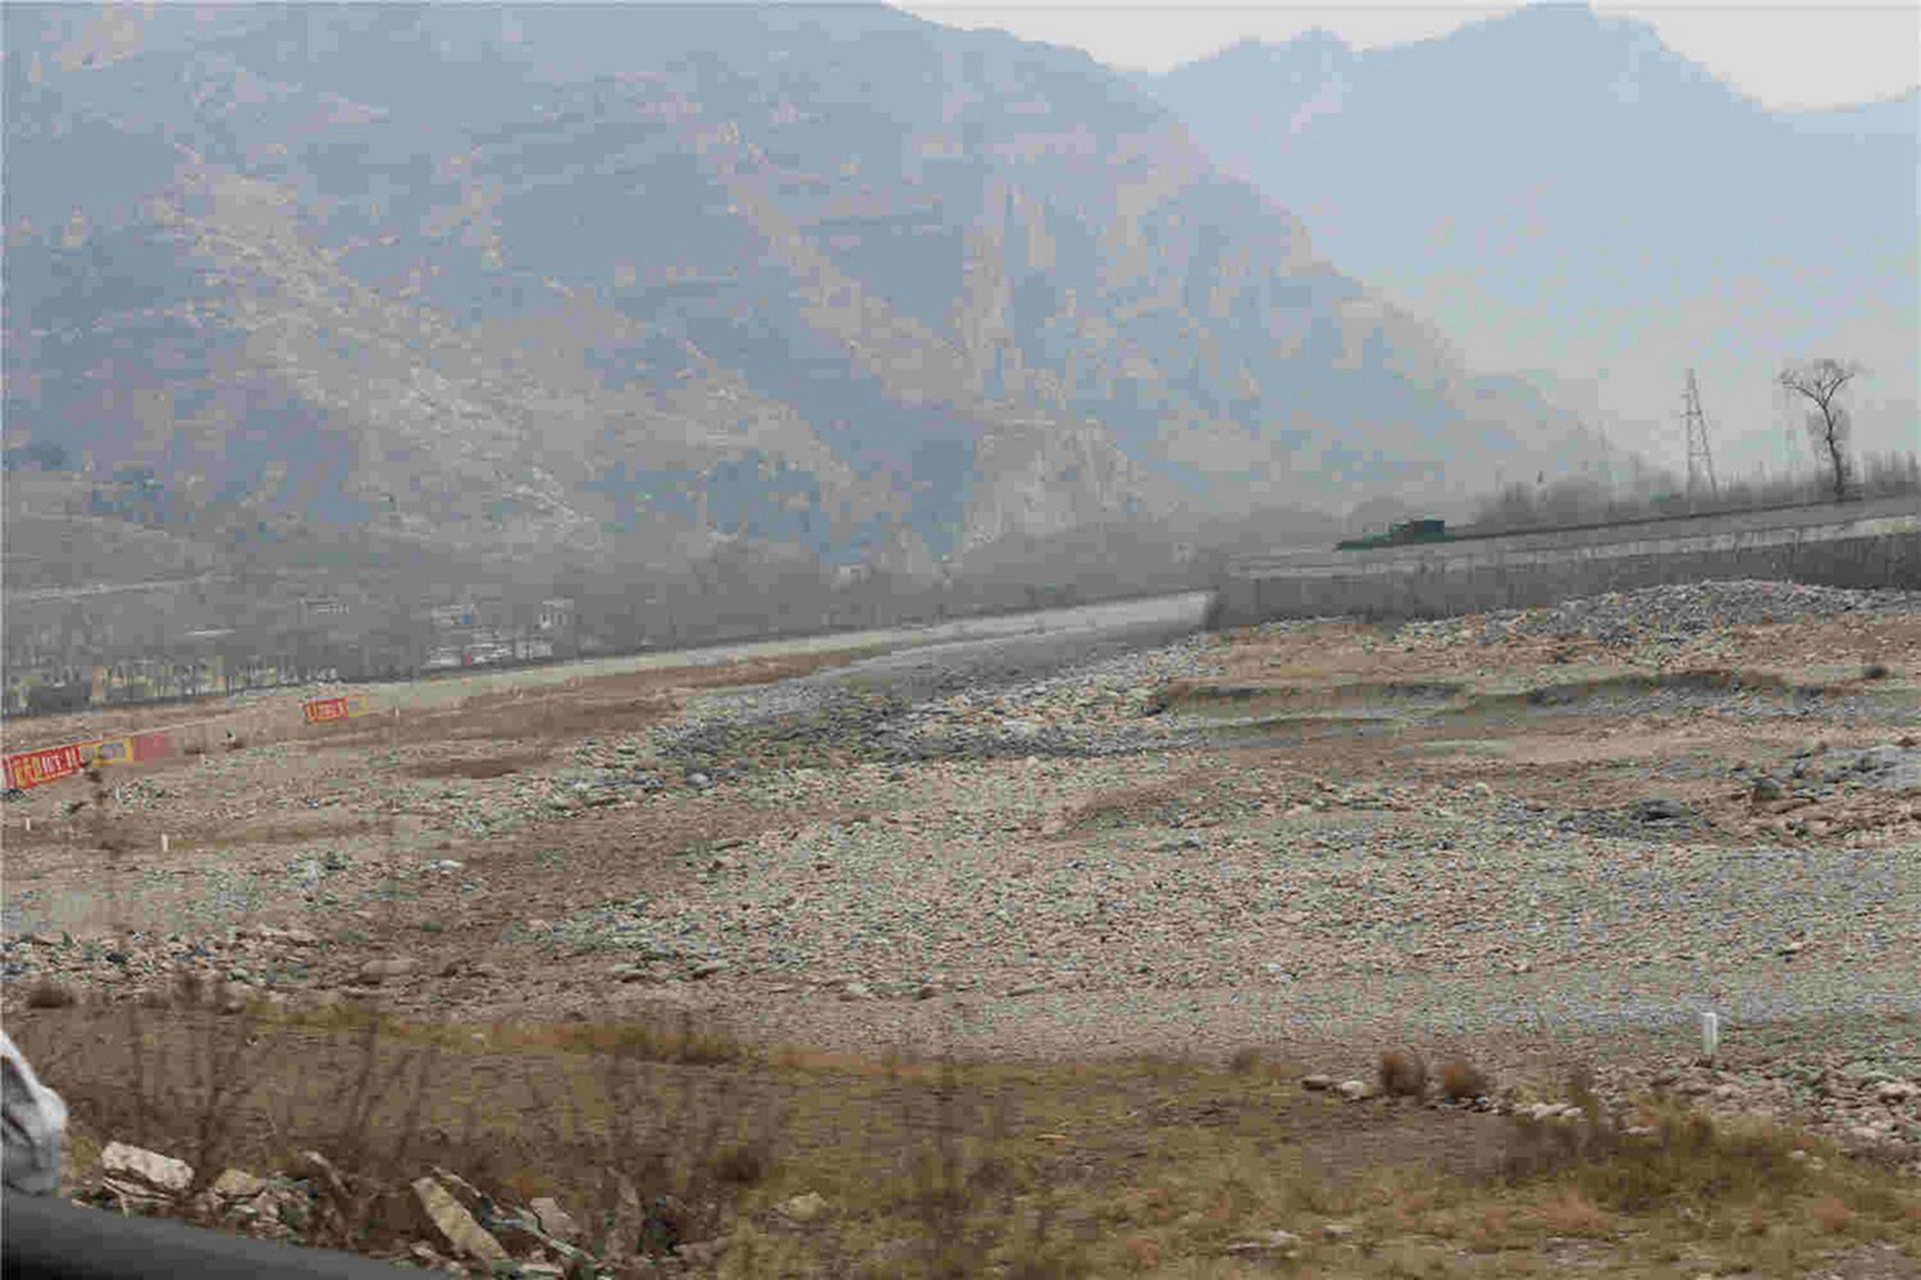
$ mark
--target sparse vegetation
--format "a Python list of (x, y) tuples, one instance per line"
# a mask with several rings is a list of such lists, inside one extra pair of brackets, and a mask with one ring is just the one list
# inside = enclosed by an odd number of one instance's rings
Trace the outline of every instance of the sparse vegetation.
[[(1540, 485), (1512, 484), (1479, 502), (1462, 531), (1495, 532), (1621, 522), (1676, 516), (1727, 514), (1834, 501), (1833, 481), (1813, 474), (1749, 480), (1723, 480), (1715, 494), (1687, 497), (1682, 481), (1656, 471), (1638, 475), (1632, 487), (1618, 490), (1590, 477), (1572, 477)], [(1921, 494), (1921, 454), (1871, 454), (1843, 467), (1849, 481), (1845, 492), (1867, 500)]]
[(1406, 1051), (1387, 1051), (1382, 1054), (1378, 1066), (1379, 1091), (1385, 1096), (1419, 1098), (1425, 1093), (1428, 1081), (1427, 1066), (1419, 1054)]
[(1442, 1065), (1438, 1074), (1438, 1083), (1442, 1097), (1451, 1100), (1463, 1100), (1489, 1095), (1492, 1087), (1490, 1079), (1483, 1071), (1462, 1059), (1451, 1059)]
[[(1422, 1239), (1503, 1255), (1523, 1275), (1553, 1269), (1534, 1247), (1547, 1238), (1590, 1240), (1628, 1274), (1658, 1264), (1673, 1251), (1783, 1275), (1836, 1238), (1921, 1244), (1921, 1196), (1785, 1128), (1718, 1124), (1663, 1102), (1635, 1112), (1656, 1122), (1633, 1134), (1603, 1112), (1545, 1123), (1459, 1112), (1383, 1109), (1397, 1136), (1374, 1146), (1342, 1101), (1321, 1099), (1261, 1070), (1262, 1054), (1241, 1054), (1223, 1071), (1168, 1061), (1019, 1066), (895, 1055), (885, 1062), (685, 1049), (725, 1041), (691, 1027), (573, 1024), (478, 1031), (385, 1018), (369, 1006), (306, 1016), (257, 1006), (234, 1016), (182, 1005), (158, 1023), (111, 1009), (44, 1011), (20, 1028), (27, 1051), (68, 1084), (82, 1185), (109, 1138), (176, 1155), (193, 1165), (195, 1191), (168, 1210), (224, 1229), (246, 1229), (200, 1191), (225, 1168), (288, 1172), (313, 1192), (300, 1239), (401, 1257), (421, 1239), (410, 1183), (431, 1174), (506, 1207), (550, 1195), (577, 1217), (600, 1259), (683, 1253), (728, 1276), (775, 1276), (803, 1270), (866, 1276), (1091, 1276), (1162, 1270), (1229, 1275), (1238, 1258), (1273, 1257), (1330, 1275), (1428, 1274), (1436, 1257)], [(1492, 1136), (1502, 1158), (1490, 1166), (1472, 1154)], [(132, 1059), (151, 1064), (133, 1097)], [(65, 1071), (82, 1054), (104, 1071)], [(1196, 1131), (1193, 1114), (1219, 1119)]]
[(1785, 390), (1806, 400), (1813, 406), (1806, 423), (1809, 434), (1824, 453), (1834, 498), (1839, 501), (1847, 495), (1849, 484), (1848, 449), (1852, 431), (1851, 415), (1840, 399), (1848, 384), (1860, 374), (1858, 366), (1825, 357), (1784, 369), (1778, 381)]
[[(1476, 1263), (1513, 1275), (1564, 1269), (1570, 1250), (1625, 1275), (1674, 1263), (1790, 1276), (1820, 1263), (1822, 1251), (1921, 1241), (1921, 1214), (1904, 1184), (1811, 1131), (1719, 1120), (1623, 1087), (1620, 1062), (1598, 1051), (1599, 1073), (1521, 1069), (1511, 1044), (1383, 1028), (1339, 1053), (1266, 1030), (1134, 1045), (1164, 1056), (1116, 1058), (1050, 1046), (1023, 1058), (963, 1057), (914, 1040), (882, 1054), (886, 1030), (837, 1053), (782, 1047), (728, 999), (756, 982), (821, 1022), (848, 1014), (942, 1020), (961, 1035), (983, 1004), (1006, 1021), (1083, 998), (1072, 985), (998, 1000), (1009, 969), (932, 973), (932, 994), (879, 977), (875, 991), (775, 989), (736, 949), (709, 975), (664, 937), (622, 937), (671, 894), (765, 919), (772, 876), (852, 895), (866, 870), (848, 851), (873, 838), (923, 849), (958, 822), (1006, 840), (997, 885), (1057, 872), (1069, 899), (1117, 849), (1158, 862), (1161, 881), (1102, 888), (1102, 899), (1142, 904), (1206, 879), (1207, 903), (1246, 942), (1253, 920), (1209, 874), (1215, 866), (1343, 869), (1342, 831), (1403, 832), (1430, 808), (1508, 805), (1473, 758), (1428, 791), (1409, 788), (1382, 746), (1317, 740), (1247, 765), (1196, 750), (1135, 762), (962, 761), (965, 788), (899, 788), (911, 765), (819, 769), (819, 793), (672, 782), (626, 811), (607, 808), (510, 838), (445, 837), (521, 786), (515, 778), (420, 778), (411, 768), (448, 763), (447, 730), (472, 734), (454, 759), (529, 761), (659, 774), (634, 746), (681, 695), (656, 708), (647, 682), (710, 688), (772, 674), (743, 666), (557, 688), (554, 715), (595, 742), (556, 745), (510, 691), (414, 722), (343, 728), (361, 755), (287, 751), (274, 758), (287, 802), (253, 809), (246, 837), (169, 812), (176, 856), (245, 849), (278, 882), (290, 864), (313, 865), (356, 912), (303, 922), (308, 940), (271, 942), (250, 924), (191, 960), (168, 949), (117, 963), (98, 928), (35, 959), (98, 980), (79, 1006), (31, 1008), (29, 983), (7, 989), (9, 1029), (73, 1108), (83, 1189), (106, 1141), (130, 1143), (189, 1162), (197, 1185), (165, 1209), (229, 1230), (265, 1230), (201, 1195), (227, 1169), (288, 1176), (300, 1199), (279, 1223), (302, 1240), (428, 1263), (449, 1250), (420, 1219), (414, 1182), (429, 1177), (478, 1206), (518, 1259), (545, 1247), (503, 1221), (546, 1196), (577, 1220), (596, 1259), (678, 1256), (690, 1275), (1031, 1276), (1438, 1273)], [(1542, 645), (1460, 641), (1473, 675), (1408, 642), (1420, 633), (1345, 625), (1224, 639), (1158, 685), (1162, 714), (1205, 725), (1224, 711), (1410, 707), (1457, 740), (1460, 707), (1513, 720), (1559, 712), (1526, 694), (1547, 667)], [(1248, 897), (1280, 924), (1250, 953), (1248, 986), (1341, 981), (1312, 966), (1358, 918), (1458, 911), (1425, 870), (1470, 853), (1467, 823), (1450, 820), (1397, 899), (1387, 863), (1366, 860), (1362, 891)], [(1708, 665), (1683, 644), (1654, 678), (1621, 661), (1553, 687), (1578, 695), (1794, 697), (1797, 684), (1754, 667), (1784, 648), (1770, 628)], [(75, 883), (131, 886), (156, 844), (143, 813), (102, 790), (105, 771), (74, 816), (26, 846)], [(1910, 652), (1912, 623), (1849, 611), (1788, 648), (1844, 655), (1828, 689), (1853, 689), (1857, 662)], [(347, 759), (439, 808), (400, 837), (390, 811), (306, 782)], [(263, 744), (243, 756), (165, 776), (170, 807), (194, 784), (224, 807)], [(1114, 685), (1077, 714), (1153, 720), (1145, 690)], [(1541, 796), (1610, 784), (1599, 767), (1529, 775)], [(1720, 823), (1760, 821), (1745, 798), (1692, 797)], [(357, 983), (360, 965), (408, 952), (418, 970)], [(680, 1014), (663, 998), (675, 982), (719, 1013)], [(474, 926), (502, 928), (499, 955), (476, 955)], [(750, 772), (731, 749), (702, 756), (702, 767)], [(1044, 706), (1061, 715), (1088, 691), (1070, 684)], [(82, 864), (55, 845), (92, 829)], [(582, 928), (603, 901), (620, 903), (608, 927)], [(1094, 964), (1109, 961), (1082, 933), (1068, 938)], [(466, 864), (460, 876), (426, 872), (446, 854)], [(1487, 967), (1505, 973), (1521, 953), (1501, 947)], [(1825, 723), (1814, 756), (1848, 737)], [(1646, 623), (1660, 615), (1632, 600), (1617, 607)], [(833, 972), (817, 951), (800, 972)]]

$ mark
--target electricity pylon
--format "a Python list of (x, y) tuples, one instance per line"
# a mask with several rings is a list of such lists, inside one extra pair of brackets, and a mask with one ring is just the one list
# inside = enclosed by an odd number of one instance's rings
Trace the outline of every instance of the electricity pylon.
[(1703, 481), (1710, 497), (1718, 496), (1707, 432), (1707, 421), (1701, 407), (1695, 373), (1691, 368), (1687, 374), (1683, 413), (1688, 467), (1687, 494), (1691, 502), (1695, 498)]

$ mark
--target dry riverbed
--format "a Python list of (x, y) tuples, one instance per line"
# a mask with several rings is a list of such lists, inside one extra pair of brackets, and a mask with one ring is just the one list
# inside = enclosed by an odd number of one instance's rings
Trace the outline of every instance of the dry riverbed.
[[(5, 999), (10, 1029), (32, 1054), (58, 1054), (59, 1026), (174, 1001), (183, 971), (228, 1007), (328, 1027), (376, 1006), (398, 1026), (471, 1028), (475, 1037), (580, 1036), (602, 1026), (691, 1027), (783, 1072), (788, 1099), (840, 1089), (806, 1073), (950, 1058), (972, 1073), (1016, 1072), (1021, 1108), (1063, 1107), (1062, 1073), (1092, 1072), (1126, 1095), (1145, 1057), (1196, 1064), (1184, 1085), (1139, 1085), (1189, 1104), (1242, 1091), (1224, 1114), (1249, 1139), (1248, 1095), (1293, 1117), (1301, 1150), (1343, 1173), (1392, 1154), (1394, 1126), (1448, 1178), (1513, 1168), (1474, 1124), (1553, 1121), (1541, 1108), (1585, 1097), (1629, 1130), (1628, 1107), (1681, 1102), (1724, 1120), (1778, 1121), (1825, 1144), (1902, 1185), (1921, 1162), (1921, 598), (1760, 583), (1670, 587), (1516, 614), (1389, 627), (1328, 620), (1170, 639), (1167, 619), (1052, 628), (607, 675), (533, 689), (502, 688), (163, 768), (40, 792), (6, 805)], [(1430, 1110), (1302, 1094), (1303, 1076), (1366, 1081), (1387, 1047), (1468, 1058), (1490, 1076), (1484, 1102)], [(1830, 1269), (1845, 1275), (1906, 1275), (1865, 1236)], [(1606, 1268), (1646, 1262), (1614, 1235), (1567, 1231)], [(1720, 1061), (1696, 1063), (1701, 1012), (1721, 1018)], [(1095, 1232), (1113, 1265), (1139, 1268), (1146, 1249)], [(36, 988), (85, 996), (77, 1008), (26, 1008)], [(1235, 1254), (1237, 1266), (1301, 1261), (1279, 1246)], [(1107, 1187), (1121, 1156), (1104, 1139), (1089, 1165)], [(1177, 1231), (1152, 1237), (1154, 1261), (1187, 1254)], [(1542, 1235), (1515, 1256), (1553, 1264)]]

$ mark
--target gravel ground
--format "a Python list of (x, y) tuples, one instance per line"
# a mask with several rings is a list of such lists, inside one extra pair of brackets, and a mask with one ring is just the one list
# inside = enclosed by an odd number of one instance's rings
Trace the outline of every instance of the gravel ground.
[[(1740, 580), (1667, 585), (1577, 599), (1549, 607), (1484, 615), (1471, 630), (1478, 643), (1486, 646), (1508, 636), (1553, 637), (1583, 636), (1611, 646), (1674, 642), (1736, 627), (1857, 617), (1911, 616), (1921, 609), (1921, 593), (1846, 589), (1807, 584)], [(1467, 630), (1459, 619), (1410, 626), (1418, 634), (1457, 636)]]
[[(482, 1017), (696, 1010), (753, 1038), (873, 1052), (907, 1041), (1004, 1056), (1209, 1052), (1272, 1044), (1361, 1061), (1386, 1042), (1470, 1045), (1496, 1061), (1589, 1050), (1614, 1064), (1687, 1043), (1702, 1009), (1720, 1011), (1730, 1043), (1759, 1056), (1819, 1025), (1821, 1071), (1872, 1059), (1896, 1079), (1921, 1073), (1921, 744), (1921, 596), (1721, 582), (1598, 597), (1545, 610), (1377, 629), (1334, 620), (1260, 627), (1231, 637), (1178, 636), (1164, 619), (929, 643), (779, 683), (695, 697), (667, 724), (582, 738), (548, 768), (388, 788), (405, 830), (383, 863), (347, 840), (277, 849), (273, 867), (198, 888), (233, 923), (280, 902), (299, 903), (303, 928), (277, 934), (176, 925), (140, 935), (136, 955), (57, 935), (50, 912), (62, 886), (9, 885), (5, 965), (13, 978), (52, 973), (130, 985), (179, 963), (242, 974), (252, 986), (294, 994), (353, 985), (369, 956), (399, 950), (364, 908), (388, 898), (461, 927), (408, 939), (421, 964), (384, 980), (389, 996)], [(737, 832), (560, 875), (588, 853), (719, 821)], [(357, 803), (348, 778), (323, 798), (289, 774), (281, 800), (339, 812)], [(355, 909), (354, 944), (327, 913)], [(261, 796), (227, 796), (229, 821)], [(131, 789), (123, 805), (166, 802)]]
[[(662, 752), (743, 780), (755, 804), (803, 804), (813, 784), (745, 762), (760, 741), (836, 743), (867, 763), (834, 776), (832, 785), (874, 802), (881, 820), (766, 833), (719, 851), (681, 892), (609, 904), (566, 926), (634, 951), (620, 977), (668, 983), (694, 965), (706, 978), (757, 979), (886, 1000), (965, 992), (1052, 998), (1059, 1027), (1114, 1022), (1139, 1044), (1140, 1027), (1113, 1012), (1168, 994), (1260, 1006), (1283, 1021), (1352, 1018), (1355, 987), (1417, 969), (1424, 1000), (1394, 999), (1395, 1015), (1468, 1032), (1545, 1020), (1606, 1029), (1686, 1022), (1716, 1000), (1742, 1021), (1774, 1021), (1843, 1010), (1921, 1010), (1915, 984), (1894, 982), (1921, 937), (1921, 869), (1913, 843), (1858, 849), (1734, 844), (1684, 802), (1668, 799), (1556, 811), (1477, 789), (1365, 783), (1255, 763), (1225, 773), (1207, 747), (1223, 721), (1166, 708), (1167, 683), (1221, 677), (1223, 645), (1200, 637), (982, 688), (980, 670), (1039, 662), (1033, 640), (1019, 654), (917, 651), (780, 686), (711, 697), (658, 739)], [(1433, 648), (1572, 634), (1663, 645), (1740, 624), (1916, 615), (1921, 597), (1729, 582), (1608, 596), (1525, 615), (1420, 624), (1397, 633)], [(1806, 753), (1774, 773), (1747, 765), (1695, 765), (1697, 775), (1812, 805), (1868, 790), (1914, 793), (1921, 750), (1895, 742)], [(1707, 713), (1745, 722), (1799, 700), (1775, 690), (1683, 685), (1620, 697), (1604, 692), (1535, 707), (1616, 720)], [(1087, 817), (1088, 804), (1163, 790), (1158, 811), (1112, 827)], [(1902, 719), (1885, 699), (1803, 706), (1796, 720)], [(1257, 638), (1311, 635), (1316, 623), (1258, 628)], [(1531, 973), (1510, 1000), (1475, 997)]]

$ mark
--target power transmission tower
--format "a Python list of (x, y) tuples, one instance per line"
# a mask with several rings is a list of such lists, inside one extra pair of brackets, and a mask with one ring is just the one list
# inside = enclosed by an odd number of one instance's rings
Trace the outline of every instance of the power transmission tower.
[(1707, 421), (1701, 407), (1694, 369), (1689, 369), (1687, 376), (1683, 414), (1686, 442), (1688, 474), (1687, 493), (1689, 500), (1693, 501), (1704, 478), (1710, 498), (1718, 495), (1707, 434)]

